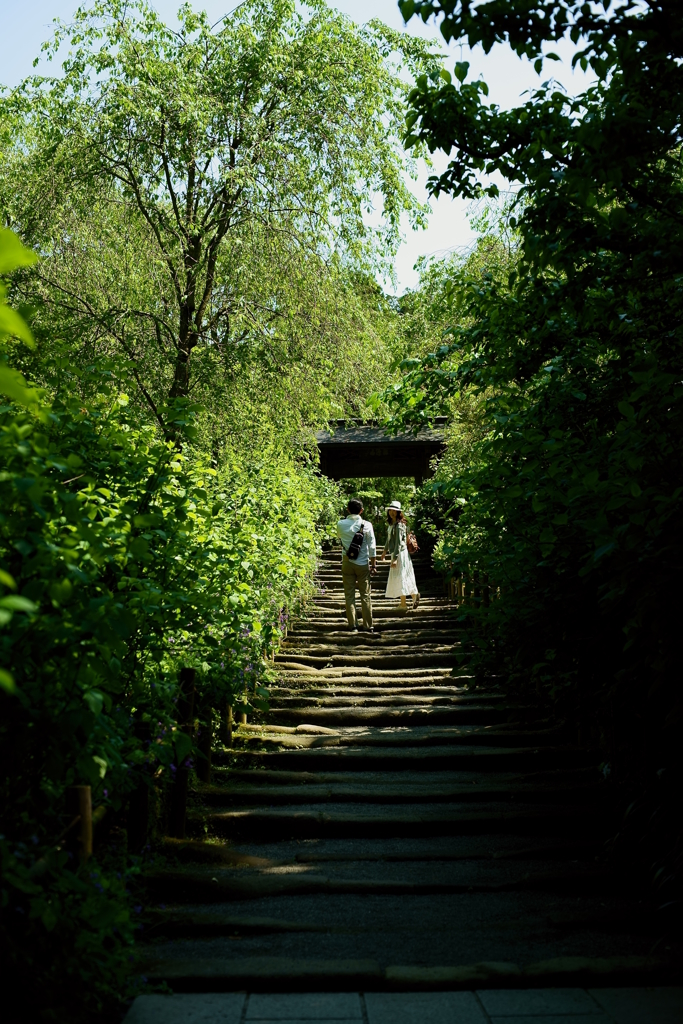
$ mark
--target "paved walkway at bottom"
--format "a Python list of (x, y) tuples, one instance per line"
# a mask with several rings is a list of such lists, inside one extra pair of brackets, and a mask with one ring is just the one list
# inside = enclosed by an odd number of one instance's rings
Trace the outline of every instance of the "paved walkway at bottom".
[(603, 988), (589, 989), (567, 988), (462, 991), (458, 992), (292, 993), (235, 993), (148, 995), (137, 997), (123, 1024), (286, 1024), (332, 1024), (338, 1022), (365, 1024), (683, 1024), (683, 987), (654, 987), (650, 988)]

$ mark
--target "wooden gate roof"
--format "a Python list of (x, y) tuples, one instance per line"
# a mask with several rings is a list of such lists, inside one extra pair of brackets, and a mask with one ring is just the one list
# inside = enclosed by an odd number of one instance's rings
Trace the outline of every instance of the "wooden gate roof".
[(318, 432), (316, 436), (320, 455), (320, 468), (322, 473), (334, 479), (361, 477), (389, 477), (411, 476), (419, 483), (431, 475), (430, 460), (444, 450), (443, 421), (438, 421), (435, 429), (424, 428), (416, 434), (411, 433), (389, 434), (380, 426), (340, 420), (328, 430)]

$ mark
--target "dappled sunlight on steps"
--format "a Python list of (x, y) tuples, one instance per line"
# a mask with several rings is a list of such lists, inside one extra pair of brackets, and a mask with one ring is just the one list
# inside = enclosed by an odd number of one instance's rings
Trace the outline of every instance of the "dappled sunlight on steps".
[(675, 951), (668, 938), (650, 955), (658, 936), (655, 912), (602, 863), (601, 850), (614, 824), (613, 797), (591, 751), (577, 749), (561, 724), (544, 719), (535, 707), (508, 700), (495, 679), (476, 688), (466, 669), (466, 650), (456, 609), (444, 598), (442, 582), (423, 558), (414, 561), (422, 599), (418, 609), (404, 611), (382, 597), (389, 565), (383, 564), (373, 585), (375, 632), (350, 633), (346, 627), (339, 554), (323, 555), (319, 575), (322, 589), (305, 618), (293, 623), (277, 657), (269, 710), (233, 732), (233, 748), (214, 751), (212, 783), (197, 786), (188, 816), (188, 840), (168, 843), (174, 855), (166, 868), (148, 873), (147, 975), (179, 990), (251, 987), (472, 987), (485, 979), (489, 985), (547, 983), (583, 984), (588, 977), (621, 982), (634, 973), (645, 981), (670, 978)]

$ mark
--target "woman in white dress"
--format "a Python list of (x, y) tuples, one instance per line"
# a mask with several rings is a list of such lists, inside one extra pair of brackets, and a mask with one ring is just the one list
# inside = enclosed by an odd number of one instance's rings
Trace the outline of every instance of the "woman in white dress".
[(400, 598), (400, 608), (406, 608), (406, 596), (411, 595), (414, 609), (419, 605), (419, 597), (412, 562), (407, 547), (407, 523), (399, 501), (394, 501), (387, 507), (388, 525), (387, 537), (382, 557), (382, 561), (389, 555), (391, 559), (390, 569), (385, 597), (390, 598)]

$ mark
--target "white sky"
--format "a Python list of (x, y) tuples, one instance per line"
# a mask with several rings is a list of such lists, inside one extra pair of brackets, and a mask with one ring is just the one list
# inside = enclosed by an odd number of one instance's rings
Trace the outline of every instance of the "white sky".
[[(54, 16), (67, 20), (78, 5), (77, 0), (30, 0), (27, 4), (14, 3), (5, 5), (2, 15), (2, 33), (0, 37), (0, 83), (7, 86), (15, 85), (32, 72), (32, 60), (39, 55), (41, 43), (51, 35), (50, 24)], [(524, 91), (537, 85), (541, 81), (528, 61), (520, 60), (505, 46), (495, 47), (488, 56), (479, 47), (473, 51), (453, 45), (447, 48), (435, 24), (423, 25), (421, 19), (413, 18), (409, 23), (407, 31), (439, 41), (444, 52), (445, 66), (451, 69), (454, 62), (461, 59), (470, 61), (470, 77), (482, 76), (489, 85), (491, 101), (504, 108), (515, 105)], [(405, 240), (398, 254), (395, 267), (399, 294), (418, 283), (413, 267), (420, 255), (441, 254), (470, 244), (474, 236), (468, 223), (466, 202), (442, 197), (437, 201), (432, 200), (432, 212), (428, 229), (414, 232), (404, 223)], [(395, 0), (329, 0), (333, 4), (359, 24), (377, 17), (397, 29), (404, 29), (404, 23)], [(547, 62), (541, 79), (551, 75), (572, 94), (582, 91), (588, 81), (580, 71), (572, 73), (570, 60), (572, 49), (567, 45), (553, 48), (563, 59), (562, 63)], [(237, 5), (233, 0), (194, 0), (193, 6), (205, 9), (214, 22)], [(169, 22), (173, 22), (181, 0), (154, 0), (155, 9)], [(422, 201), (426, 198), (425, 183), (429, 173), (426, 169), (411, 186)], [(435, 172), (445, 169), (447, 161), (444, 155), (435, 154)]]

